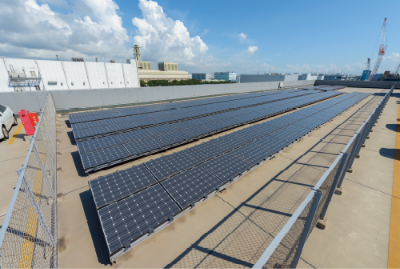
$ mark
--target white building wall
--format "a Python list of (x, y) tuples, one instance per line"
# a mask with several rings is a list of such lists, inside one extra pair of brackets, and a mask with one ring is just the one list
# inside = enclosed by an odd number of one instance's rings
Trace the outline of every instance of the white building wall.
[(138, 72), (137, 64), (136, 60), (132, 60), (131, 59), (130, 64), (132, 70), (133, 76), (133, 86), (126, 86), (129, 87), (140, 87), (139, 73)]
[[(23, 73), (24, 72), (27, 78), (31, 77), (36, 78), (39, 74), (39, 70), (37, 65), (34, 60), (22, 59), (5, 58), (4, 60), (5, 62), (5, 66), (7, 71), (11, 71), (11, 65), (15, 72), (19, 73)], [(22, 86), (21, 88), (25, 91), (36, 91), (36, 90), (35, 86)], [(44, 86), (42, 81), (37, 85), (41, 88), (39, 89), (42, 90), (47, 89)], [(10, 91), (14, 91), (14, 87), (11, 87)]]
[(105, 63), (105, 66), (107, 74), (109, 88), (125, 88), (125, 83), (124, 76), (122, 68), (122, 65), (118, 63)]
[(41, 78), (40, 82), (35, 84), (39, 86), (41, 91), (46, 90), (68, 90), (116, 88), (125, 88), (140, 87), (137, 65), (135, 60), (129, 61), (130, 64), (89, 62), (77, 62), (55, 61), (36, 60), (0, 58), (0, 92), (29, 91), (35, 91), (37, 90), (34, 84), (30, 86), (26, 83), (22, 83), (18, 89), (10, 84), (8, 71), (11, 71), (10, 64), (16, 73), (24, 73), (27, 78), (32, 77), (36, 77), (40, 74)]
[(122, 64), (122, 70), (124, 75), (125, 83), (125, 87), (129, 88), (130, 87), (139, 87), (137, 84), (138, 79), (137, 78), (137, 71), (136, 74), (135, 74), (131, 64)]
[(105, 63), (95, 62), (85, 62), (87, 73), (90, 84), (90, 88), (94, 89), (98, 89), (109, 88), (108, 86), (107, 73), (106, 75)]
[(6, 67), (5, 66), (4, 59), (2, 58), (0, 58), (0, 92), (9, 92), (14, 90), (9, 88), (9, 79)]
[(64, 72), (62, 64), (60, 61), (49, 61), (37, 60), (35, 61), (40, 71), (40, 73), (42, 77), (43, 84), (45, 85), (46, 90), (67, 90), (69, 89), (67, 83)]
[(63, 61), (62, 64), (67, 83), (68, 83), (68, 88), (71, 90), (85, 89), (89, 89), (91, 88), (89, 82), (86, 71), (85, 64), (84, 62), (67, 62)]

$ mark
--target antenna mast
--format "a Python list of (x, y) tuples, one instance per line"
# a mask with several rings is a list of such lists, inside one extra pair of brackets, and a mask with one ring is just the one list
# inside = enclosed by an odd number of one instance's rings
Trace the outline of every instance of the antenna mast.
[(387, 18), (385, 18), (384, 21), (382, 28), (381, 37), (381, 44), (380, 44), (378, 57), (375, 64), (374, 69), (371, 74), (370, 81), (374, 81), (376, 76), (381, 62), (384, 55), (385, 54), (387, 45), (385, 44), (386, 40), (386, 24)]

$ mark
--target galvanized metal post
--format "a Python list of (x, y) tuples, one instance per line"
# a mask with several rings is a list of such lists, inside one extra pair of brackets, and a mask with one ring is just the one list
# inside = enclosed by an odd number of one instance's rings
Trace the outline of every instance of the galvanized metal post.
[(320, 218), (320, 219), (324, 219), (326, 213), (334, 192), (337, 186), (338, 182), (339, 179), (344, 171), (343, 171), (348, 155), (346, 152), (345, 154), (343, 154), (340, 164), (336, 173), (335, 176), (334, 180), (331, 187), (326, 201), (321, 213)]
[(313, 222), (314, 216), (315, 216), (322, 193), (320, 190), (315, 190), (315, 193), (314, 198), (309, 211), (303, 231), (300, 237), (299, 244), (297, 248), (295, 256), (291, 264), (290, 268), (296, 268), (301, 254), (306, 241)]

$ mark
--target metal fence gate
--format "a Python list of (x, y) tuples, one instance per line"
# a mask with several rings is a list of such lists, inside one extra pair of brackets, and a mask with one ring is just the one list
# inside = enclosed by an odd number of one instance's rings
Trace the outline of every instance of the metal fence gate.
[(10, 204), (5, 217), (0, 233), (0, 268), (14, 268), (18, 267), (27, 268), (50, 268), (57, 267), (57, 181), (56, 128), (56, 109), (51, 94), (48, 94), (44, 105), (42, 109), (40, 120), (34, 135), (30, 140), (30, 147), (23, 167), (17, 171), (19, 178)]

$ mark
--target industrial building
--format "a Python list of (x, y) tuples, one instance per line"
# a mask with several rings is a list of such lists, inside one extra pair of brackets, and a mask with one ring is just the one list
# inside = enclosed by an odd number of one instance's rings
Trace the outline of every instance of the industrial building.
[(81, 61), (74, 61), (70, 62), (66, 61), (34, 60), (28, 59), (0, 58), (0, 92), (42, 91), (57, 90), (103, 89), (112, 88), (126, 88), (139, 87), (139, 79), (138, 72), (135, 60), (127, 60), (127, 64), (121, 63), (87, 62)]
[(213, 80), (215, 76), (214, 77), (214, 73), (192, 73), (192, 79), (203, 80)]
[(324, 80), (324, 75), (322, 74), (317, 74), (305, 73), (307, 74), (303, 74), (299, 75), (299, 80)]
[(295, 81), (299, 80), (299, 75), (297, 74), (241, 74), (240, 77), (240, 83), (255, 82), (259, 82), (278, 81)]
[(227, 81), (236, 82), (236, 79), (237, 73), (231, 72), (215, 72), (214, 75), (214, 79), (218, 80), (222, 80)]
[(364, 70), (362, 73), (361, 79), (359, 80), (364, 81), (368, 81), (370, 79), (371, 71), (372, 70)]
[(163, 71), (178, 71), (178, 65), (177, 63), (167, 62), (159, 62), (158, 65), (158, 70)]
[(339, 74), (335, 74), (333, 75), (325, 75), (324, 80), (334, 80), (351, 81), (356, 81), (360, 79), (360, 77), (358, 76), (353, 75)]

